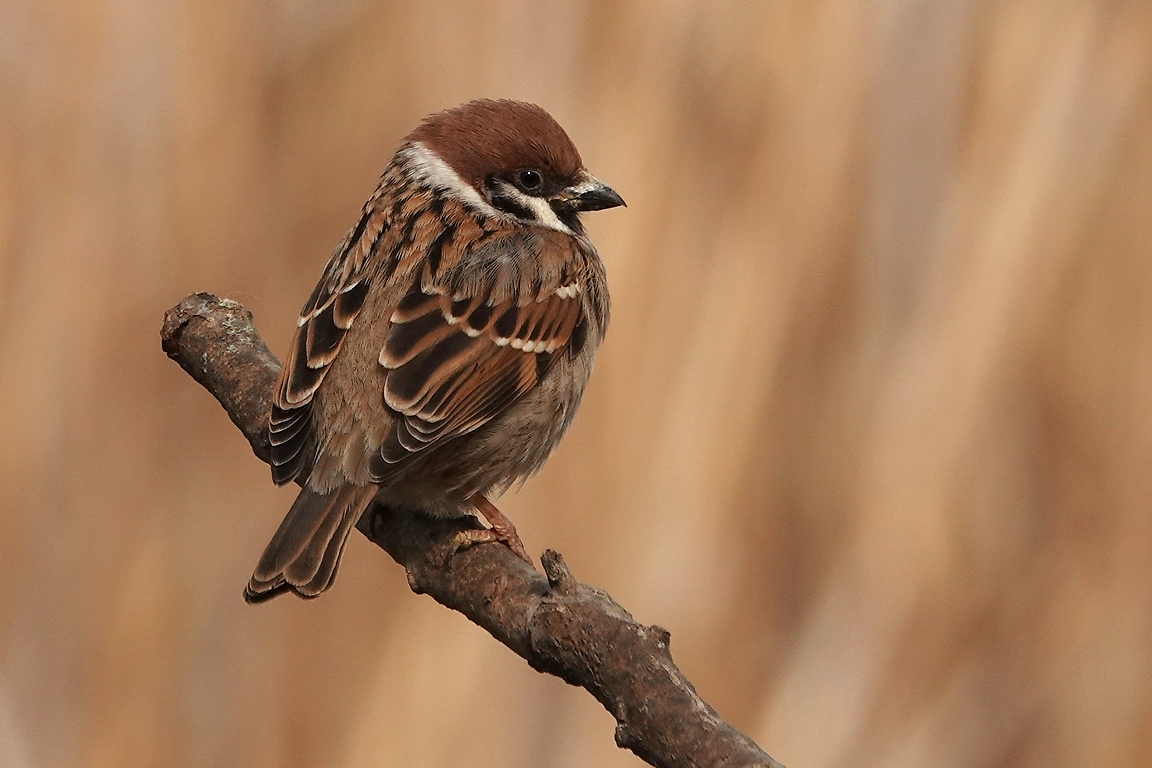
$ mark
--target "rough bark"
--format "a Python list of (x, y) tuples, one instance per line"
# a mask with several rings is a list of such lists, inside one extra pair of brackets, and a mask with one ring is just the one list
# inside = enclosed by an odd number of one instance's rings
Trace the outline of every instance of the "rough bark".
[[(411, 589), (465, 615), (539, 670), (586, 689), (617, 719), (615, 741), (652, 765), (667, 768), (701, 768), (705, 766), (784, 768), (751, 740), (721, 719), (700, 697), (672, 660), (667, 630), (638, 623), (605, 592), (576, 581), (559, 553), (549, 550), (542, 555), (543, 576), (502, 545), (491, 543), (461, 548), (464, 529), (480, 525), (475, 520), (436, 520), (412, 511), (374, 507), (363, 516), (357, 528), (405, 568)], [(251, 313), (236, 302), (200, 292), (188, 297), (166, 314), (161, 334), (164, 351), (218, 400), (262, 461), (270, 459), (266, 432), (271, 392), (280, 367), (253, 327)]]

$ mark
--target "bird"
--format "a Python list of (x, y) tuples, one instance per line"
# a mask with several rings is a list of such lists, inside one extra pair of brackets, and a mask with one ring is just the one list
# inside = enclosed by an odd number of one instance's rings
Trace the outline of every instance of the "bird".
[(274, 391), (268, 430), (274, 483), (298, 482), (302, 489), (259, 560), (243, 595), (248, 603), (260, 603), (287, 592), (314, 599), (332, 586), (350, 530), (373, 502), (441, 518), (480, 515), (489, 525), (469, 530), (465, 544), (498, 540), (531, 564), (516, 529), (490, 500), (539, 470), (573, 420), (610, 318), (605, 266), (582, 226), (580, 214), (625, 205), (620, 195), (588, 171), (568, 134), (542, 107), (521, 101), (479, 99), (428, 116), (401, 142), (355, 224), (337, 246), (302, 311)]

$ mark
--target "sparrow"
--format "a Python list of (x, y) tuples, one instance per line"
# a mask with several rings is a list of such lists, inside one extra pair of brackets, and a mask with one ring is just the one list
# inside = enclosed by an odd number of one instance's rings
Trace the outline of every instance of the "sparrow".
[(336, 248), (298, 319), (294, 338), (274, 391), (269, 428), (273, 482), (279, 485), (298, 480), (303, 488), (264, 551), (245, 590), (245, 600), (255, 604), (289, 591), (307, 599), (318, 596), (332, 585), (347, 538), (363, 512), (374, 502), (447, 518), (478, 514), (491, 526), (468, 532), (470, 541), (501, 541), (531, 564), (513, 525), (489, 500), (539, 469), (572, 422), (610, 316), (605, 267), (582, 227), (579, 214), (624, 205), (622, 197), (587, 171), (571, 138), (542, 107), (512, 100), (478, 100), (426, 117), (398, 148), (355, 224)]

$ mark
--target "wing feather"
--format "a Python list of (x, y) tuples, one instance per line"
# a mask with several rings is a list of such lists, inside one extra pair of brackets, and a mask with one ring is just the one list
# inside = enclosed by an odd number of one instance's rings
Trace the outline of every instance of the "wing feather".
[(398, 416), (370, 466), (374, 480), (382, 482), (408, 457), (483, 427), (538, 384), (555, 354), (566, 347), (585, 318), (577, 286), (567, 265), (544, 275), (536, 266), (542, 259), (519, 259), (517, 249), (526, 245), (511, 237), (487, 249), (487, 257), (448, 259), (455, 242), (439, 242), (445, 263), (459, 263), (457, 270), (439, 276), (425, 268), (399, 303), (379, 358), (387, 370), (383, 398)]
[(379, 191), (365, 205), (358, 221), (335, 250), (320, 280), (302, 309), (293, 341), (275, 389), (269, 425), (273, 481), (280, 485), (295, 479), (310, 465), (308, 446), (311, 433), (311, 408), (314, 395), (323, 381), (329, 367), (338, 354), (344, 339), (364, 304), (370, 285), (367, 269), (368, 257), (377, 246), (386, 228), (385, 213), (378, 204)]

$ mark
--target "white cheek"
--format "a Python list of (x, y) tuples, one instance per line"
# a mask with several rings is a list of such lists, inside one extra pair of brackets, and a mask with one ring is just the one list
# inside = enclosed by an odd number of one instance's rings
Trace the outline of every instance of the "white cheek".
[(485, 215), (497, 217), (504, 215), (492, 206), (478, 193), (474, 187), (466, 182), (448, 165), (431, 150), (419, 142), (415, 142), (400, 152), (405, 156), (408, 171), (419, 180), (434, 188), (442, 191), (479, 211)]
[(545, 226), (569, 234), (573, 234), (571, 229), (560, 220), (549, 203), (544, 199), (521, 194), (516, 190), (516, 195), (521, 203), (533, 211), (536, 221)]
[(497, 180), (501, 195), (514, 199), (518, 205), (532, 212), (534, 223), (569, 234), (573, 234), (572, 230), (561, 221), (547, 201), (541, 198), (527, 195), (511, 184)]
[[(415, 142), (401, 151), (407, 168), (416, 179), (451, 196), (487, 216), (513, 219), (517, 218), (498, 210), (482, 197), (474, 187), (466, 182), (443, 160), (421, 142)], [(572, 230), (562, 222), (546, 200), (524, 194), (513, 186), (505, 184), (503, 192), (514, 198), (522, 207), (532, 211), (534, 223), (572, 235)]]

